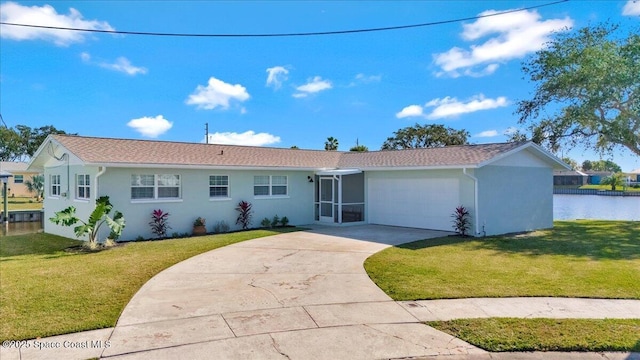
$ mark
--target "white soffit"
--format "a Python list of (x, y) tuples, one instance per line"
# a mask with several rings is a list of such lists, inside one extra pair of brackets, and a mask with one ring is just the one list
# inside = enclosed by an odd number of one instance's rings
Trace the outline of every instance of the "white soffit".
[(323, 175), (327, 176), (340, 175), (349, 175), (362, 173), (362, 170), (358, 169), (333, 169), (331, 170), (326, 170), (316, 171), (315, 175)]

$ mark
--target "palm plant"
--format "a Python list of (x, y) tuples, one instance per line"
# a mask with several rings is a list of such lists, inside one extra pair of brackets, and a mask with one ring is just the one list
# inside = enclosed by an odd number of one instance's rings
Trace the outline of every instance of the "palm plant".
[(336, 138), (332, 137), (328, 137), (326, 142), (325, 143), (325, 150), (330, 151), (334, 151), (338, 150), (338, 141)]
[(24, 183), (30, 193), (35, 193), (37, 201), (43, 200), (44, 190), (44, 175), (35, 175), (25, 181)]
[(616, 191), (616, 187), (624, 187), (625, 184), (622, 173), (616, 173), (602, 179), (600, 183), (603, 185), (610, 185), (612, 191)]

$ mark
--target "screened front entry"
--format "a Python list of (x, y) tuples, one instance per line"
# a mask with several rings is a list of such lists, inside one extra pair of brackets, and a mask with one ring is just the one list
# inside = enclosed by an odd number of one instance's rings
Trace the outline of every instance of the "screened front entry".
[(334, 170), (330, 171), (323, 171), (317, 173), (314, 180), (315, 186), (315, 220), (320, 222), (340, 224), (345, 223), (364, 222), (365, 218), (364, 187), (364, 174), (358, 170)]

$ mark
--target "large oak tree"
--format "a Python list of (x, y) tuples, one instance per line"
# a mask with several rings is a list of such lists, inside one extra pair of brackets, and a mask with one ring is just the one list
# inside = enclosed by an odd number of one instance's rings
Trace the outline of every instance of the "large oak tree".
[(439, 124), (421, 125), (417, 124), (414, 126), (406, 127), (394, 132), (394, 137), (389, 137), (383, 144), (381, 149), (384, 150), (441, 147), (451, 145), (463, 145), (468, 143), (469, 132), (465, 130), (458, 130)]
[(65, 131), (59, 130), (50, 125), (37, 128), (32, 128), (25, 125), (18, 125), (14, 128), (0, 127), (0, 161), (18, 161), (28, 159), (36, 152), (39, 147), (49, 134), (66, 134)]
[[(615, 147), (625, 147), (640, 157), (640, 33), (636, 30), (625, 37), (619, 34), (617, 25), (605, 24), (556, 34), (551, 42), (523, 65), (523, 70), (536, 85), (533, 99), (520, 101), (517, 110), (521, 124), (527, 124), (531, 139), (555, 152), (562, 147), (570, 148), (580, 144), (604, 153), (611, 153)], [(511, 139), (522, 140), (527, 135), (516, 133)]]

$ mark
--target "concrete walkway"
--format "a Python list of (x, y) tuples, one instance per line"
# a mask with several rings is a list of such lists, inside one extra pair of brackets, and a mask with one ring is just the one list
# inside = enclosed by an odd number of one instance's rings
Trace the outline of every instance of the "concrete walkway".
[[(414, 240), (443, 236), (442, 232), (368, 225), (345, 228), (317, 227), (309, 231), (285, 234), (238, 243), (197, 256), (161, 272), (141, 288), (124, 310), (115, 328), (60, 336), (30, 342), (29, 348), (0, 350), (1, 359), (84, 359), (92, 357), (115, 359), (201, 359), (208, 358), (231, 359), (386, 359), (394, 358), (501, 359), (506, 355), (491, 354), (422, 324), (426, 320), (443, 320), (457, 318), (504, 316), (523, 317), (612, 318), (640, 318), (640, 301), (542, 298), (474, 299), (394, 302), (369, 279), (362, 265), (367, 257), (389, 246)], [(581, 357), (631, 359), (638, 354), (577, 354)], [(537, 359), (550, 353), (518, 354), (507, 358)], [(579, 358), (574, 355), (561, 353), (560, 358)], [(43, 344), (61, 347), (39, 349)]]

